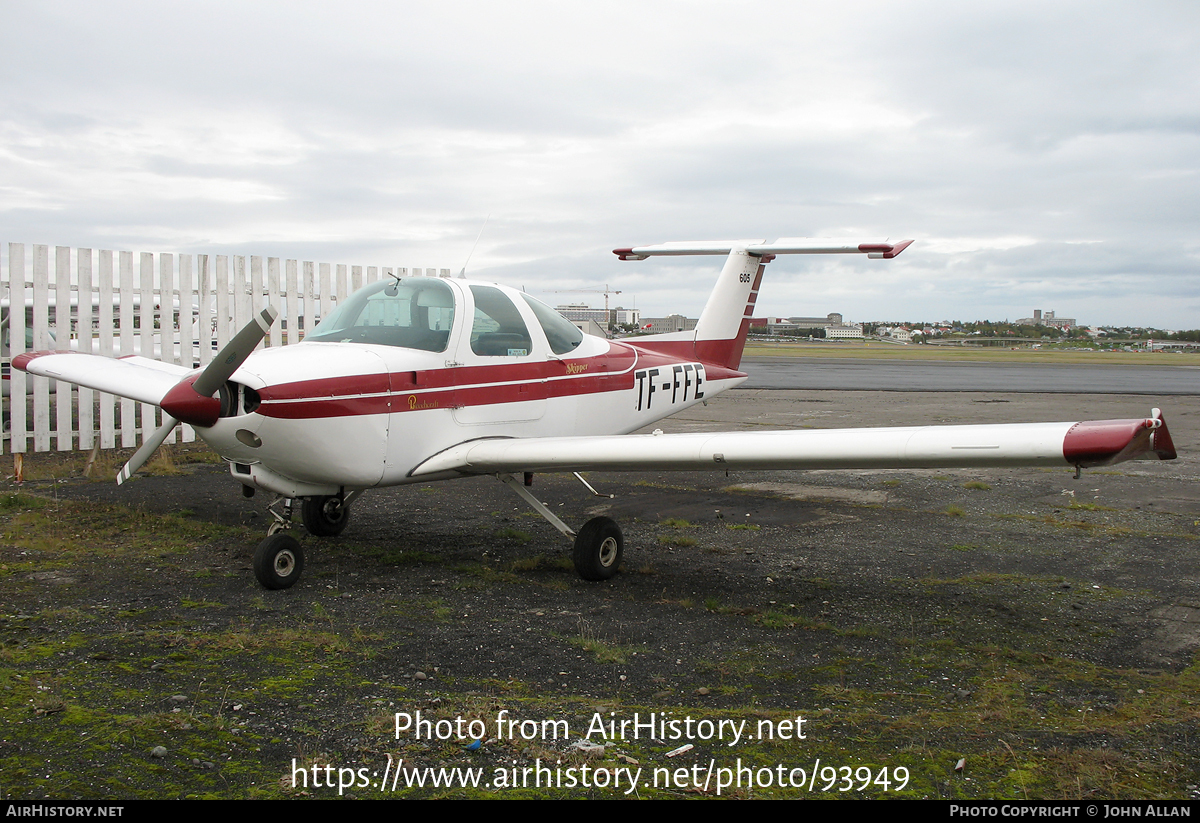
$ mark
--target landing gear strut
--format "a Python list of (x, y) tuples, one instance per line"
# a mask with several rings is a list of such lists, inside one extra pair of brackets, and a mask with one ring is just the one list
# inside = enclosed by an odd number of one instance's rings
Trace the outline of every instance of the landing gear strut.
[[(273, 521), (268, 529), (268, 535), (257, 547), (253, 556), (253, 568), (256, 579), (266, 588), (275, 590), (289, 588), (299, 580), (304, 566), (304, 553), (299, 541), (290, 534), (292, 517), (297, 499), (277, 495), (268, 509)], [(301, 517), (307, 531), (314, 536), (327, 537), (340, 534), (349, 523), (349, 505), (363, 490), (357, 490), (343, 495), (310, 497), (301, 499)]]
[[(576, 571), (582, 579), (590, 581), (602, 581), (614, 577), (619, 571), (623, 553), (623, 536), (616, 522), (609, 517), (596, 517), (588, 521), (577, 533), (555, 515), (511, 474), (497, 474), (497, 478), (524, 499), (541, 515), (567, 537), (574, 540), (572, 556)], [(588, 487), (595, 495), (595, 490)]]

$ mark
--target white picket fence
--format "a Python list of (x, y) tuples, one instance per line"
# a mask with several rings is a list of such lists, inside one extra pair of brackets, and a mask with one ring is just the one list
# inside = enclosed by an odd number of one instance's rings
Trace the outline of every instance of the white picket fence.
[[(73, 349), (110, 356), (141, 355), (183, 365), (204, 364), (262, 307), (273, 304), (281, 314), (262, 346), (279, 346), (300, 341), (305, 331), (333, 309), (339, 299), (380, 278), (394, 276), (449, 276), (449, 269), (416, 269), (320, 263), (270, 257), (119, 252), (55, 246), (52, 266), (49, 246), (20, 244), (9, 243), (6, 259), (0, 259), (0, 312), (3, 316), (3, 349), (5, 449), (13, 453), (136, 446), (162, 422), (159, 408), (87, 389), (68, 390), (67, 385), (11, 369), (11, 357), (26, 351)], [(195, 440), (193, 428), (184, 425), (167, 442)]]

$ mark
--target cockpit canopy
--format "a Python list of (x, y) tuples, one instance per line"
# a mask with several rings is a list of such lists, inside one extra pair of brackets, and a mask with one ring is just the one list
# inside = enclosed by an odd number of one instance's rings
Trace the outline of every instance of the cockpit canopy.
[[(378, 282), (358, 291), (318, 324), (305, 340), (319, 342), (348, 342), (390, 346), (445, 353), (449, 345), (456, 314), (456, 300), (465, 298), (464, 289), (457, 283), (453, 286), (440, 279), (419, 277)], [(544, 334), (550, 351), (557, 356), (576, 350), (583, 340), (583, 333), (559, 313), (528, 295), (490, 285), (469, 284), (469, 295), (475, 307), (470, 320), (469, 348), (474, 355), (485, 357), (524, 357), (534, 354), (535, 342), (526, 319), (531, 314)]]

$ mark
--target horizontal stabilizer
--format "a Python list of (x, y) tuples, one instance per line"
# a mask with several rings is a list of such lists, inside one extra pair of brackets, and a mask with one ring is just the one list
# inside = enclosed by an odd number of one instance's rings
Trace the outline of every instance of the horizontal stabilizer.
[(114, 358), (96, 354), (73, 352), (38, 351), (19, 354), (13, 358), (13, 366), (28, 373), (64, 381), (141, 402), (159, 405), (162, 399), (190, 369), (140, 357)]
[(1175, 453), (1161, 416), (1132, 420), (1020, 424), (673, 434), (480, 440), (466, 442), (435, 455), (411, 472), (413, 477), (455, 470), (466, 475), (511, 472), (727, 470), (998, 467), (1013, 466), (1097, 466), (1138, 458), (1174, 459)]
[(671, 242), (648, 246), (614, 249), (614, 253), (622, 260), (644, 260), (651, 256), (726, 255), (739, 248), (752, 255), (805, 254), (853, 254), (860, 253), (876, 259), (890, 259), (898, 255), (914, 241), (910, 240), (895, 241), (881, 240), (860, 241), (856, 240), (821, 238), (781, 238), (771, 244), (761, 240), (695, 241)]

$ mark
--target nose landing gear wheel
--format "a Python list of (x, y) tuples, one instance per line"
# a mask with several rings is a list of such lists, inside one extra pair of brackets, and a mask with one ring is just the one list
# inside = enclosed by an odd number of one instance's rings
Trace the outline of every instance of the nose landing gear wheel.
[(573, 551), (573, 560), (577, 572), (584, 580), (597, 581), (610, 579), (618, 573), (623, 551), (623, 536), (616, 522), (606, 517), (596, 517), (584, 524), (576, 536)]
[(305, 498), (302, 508), (302, 520), (307, 531), (314, 536), (328, 537), (340, 534), (348, 526), (349, 516), (349, 508), (342, 498), (334, 496), (322, 496)]
[(304, 564), (303, 550), (297, 540), (287, 533), (277, 533), (269, 536), (258, 545), (253, 555), (253, 568), (255, 576), (265, 588), (276, 590), (290, 587), (300, 578)]

